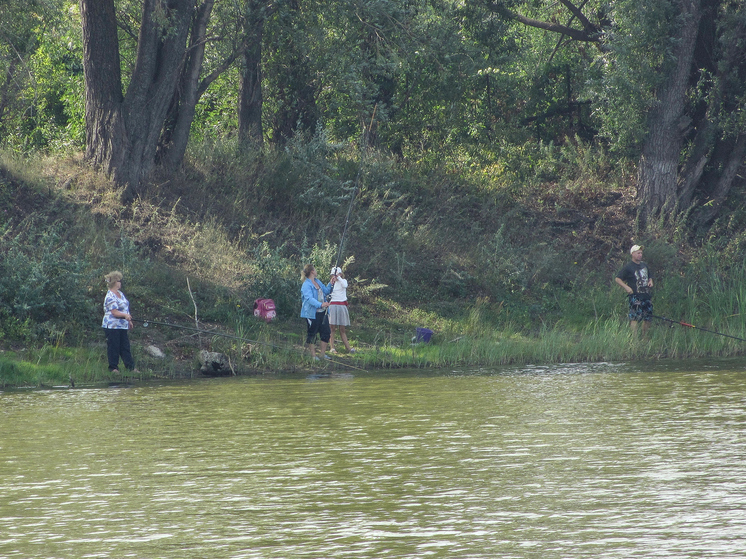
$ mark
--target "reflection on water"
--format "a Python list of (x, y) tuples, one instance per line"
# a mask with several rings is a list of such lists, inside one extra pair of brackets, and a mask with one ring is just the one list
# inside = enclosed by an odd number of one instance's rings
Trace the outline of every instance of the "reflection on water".
[(296, 558), (377, 558), (381, 557), (520, 558), (741, 557), (746, 546), (746, 376), (743, 363), (648, 366), (599, 364), (448, 372), (382, 372), (326, 377), (236, 378), (128, 388), (0, 393), (0, 558)]

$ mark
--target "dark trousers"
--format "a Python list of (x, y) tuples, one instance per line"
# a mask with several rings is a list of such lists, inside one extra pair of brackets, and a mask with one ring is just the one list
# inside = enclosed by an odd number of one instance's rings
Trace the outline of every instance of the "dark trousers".
[(331, 329), (329, 324), (327, 312), (317, 312), (314, 319), (306, 319), (308, 325), (306, 343), (311, 344), (315, 344), (317, 333), (320, 337), (322, 342), (329, 343), (331, 333)]
[(110, 371), (118, 368), (120, 356), (127, 368), (131, 370), (135, 368), (135, 364), (131, 352), (127, 329), (114, 329), (104, 328), (106, 336), (107, 344), (107, 349), (108, 367)]

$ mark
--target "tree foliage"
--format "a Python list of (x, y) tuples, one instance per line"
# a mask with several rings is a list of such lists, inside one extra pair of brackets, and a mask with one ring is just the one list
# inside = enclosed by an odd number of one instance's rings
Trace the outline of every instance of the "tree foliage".
[(577, 4), (564, 0), (560, 4), (487, 1), (486, 8), (512, 22), (554, 33), (573, 42), (597, 44), (598, 50), (594, 73), (577, 59), (574, 68), (585, 77), (589, 85), (584, 92), (598, 118), (601, 134), (618, 153), (639, 154), (638, 183), (639, 217), (642, 224), (694, 208), (695, 224), (707, 224), (713, 220), (733, 187), (743, 183), (738, 174), (746, 156), (746, 138), (740, 116), (746, 76), (744, 69), (744, 4), (725, 0), (653, 0), (649, 2), (622, 0), (611, 5), (592, 2)]
[[(746, 89), (746, 10), (743, 3), (730, 0), (571, 1), (521, 0), (109, 0), (80, 0), (79, 6), (64, 0), (0, 1), (0, 133), (4, 144), (27, 149), (85, 148), (89, 161), (107, 171), (130, 199), (156, 170), (170, 174), (181, 164), (188, 142), (237, 135), (245, 150), (266, 142), (281, 148), (299, 134), (307, 138), (322, 129), (331, 142), (362, 142), (403, 158), (442, 158), (442, 152), (469, 153), (482, 161), (493, 161), (513, 148), (532, 143), (588, 142), (603, 146), (616, 157), (637, 159), (640, 223), (687, 211), (694, 225), (708, 225), (721, 214), (731, 192), (742, 186), (741, 170), (746, 154), (746, 132), (742, 108)], [(85, 94), (81, 69), (86, 68)]]
[(0, 5), (0, 139), (7, 145), (24, 150), (81, 148), (84, 144), (83, 121), (83, 79), (81, 59), (80, 24), (75, 10), (70, 10), (62, 0), (31, 0), (24, 2), (1, 0)]

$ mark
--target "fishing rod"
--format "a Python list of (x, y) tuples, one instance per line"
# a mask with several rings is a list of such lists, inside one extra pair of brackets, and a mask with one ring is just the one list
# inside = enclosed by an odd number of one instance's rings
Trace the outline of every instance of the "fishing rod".
[[(359, 179), (362, 168), (361, 164), (356, 177), (355, 186), (351, 198), (346, 217), (342, 235), (339, 246), (336, 262), (332, 270), (335, 278), (337, 278), (337, 272), (347, 229), (352, 208), (359, 186)], [(331, 289), (329, 293), (326, 297), (326, 301), (330, 303), (336, 284), (336, 280), (331, 285)], [(328, 306), (323, 312), (323, 317), (322, 321), (326, 321), (329, 311)]]
[[(141, 323), (145, 329), (151, 325), (166, 326), (178, 329), (181, 329), (202, 334), (220, 336), (231, 339), (257, 344), (280, 350), (285, 349), (300, 352), (305, 354), (305, 351), (292, 347), (283, 347), (267, 342), (263, 342), (242, 337), (223, 333), (216, 331), (205, 330), (193, 327), (184, 326), (165, 322), (137, 319), (132, 318), (132, 321)], [(329, 358), (328, 361), (346, 367), (362, 371), (366, 371), (365, 369)]]
[(668, 322), (686, 327), (703, 331), (737, 340), (746, 342), (746, 339), (735, 336), (722, 333), (717, 331), (711, 330), (704, 328), (695, 326), (691, 324), (681, 321), (679, 321), (664, 317), (655, 315), (650, 315), (654, 318)]
[[(355, 180), (355, 184), (348, 208), (342, 234), (334, 267), (334, 272), (338, 268), (348, 227), (352, 209), (359, 187), (360, 177), (363, 169), (364, 157), (361, 156), (361, 162)], [(370, 124), (367, 129), (370, 132), (377, 109), (377, 103), (372, 114)], [(365, 150), (364, 142), (365, 144), (366, 131), (364, 124), (363, 125), (364, 132), (361, 141), (361, 149)], [(331, 300), (332, 295), (331, 292), (327, 297), (327, 301)], [(332, 286), (332, 292), (333, 292), (336, 282)]]
[(356, 197), (359, 186), (359, 180), (360, 174), (362, 167), (358, 171), (353, 192), (351, 196), (350, 203), (347, 212), (339, 247), (337, 256), (334, 268), (336, 268), (339, 266), (339, 262), (341, 258), (341, 255), (345, 238), (354, 201)]
[[(340, 242), (337, 256), (334, 268), (339, 267), (342, 252), (353, 204), (359, 188), (360, 177), (363, 169), (364, 157), (361, 157), (361, 162), (356, 176), (354, 189), (350, 201)], [(377, 108), (377, 104), (376, 104), (373, 111), (370, 124), (367, 129), (368, 132), (371, 129)], [(364, 133), (361, 139), (361, 149), (365, 150), (365, 140), (366, 134)], [(365, 131), (365, 127), (363, 124), (363, 128)]]
[[(360, 175), (360, 169), (358, 173), (348, 209), (341, 239), (335, 264), (333, 268), (334, 276), (336, 277), (344, 241), (352, 208), (359, 186), (358, 180)], [(336, 285), (336, 280), (332, 285), (332, 289), (326, 297), (326, 301), (331, 301), (333, 291)], [(326, 316), (328, 308), (323, 311)]]

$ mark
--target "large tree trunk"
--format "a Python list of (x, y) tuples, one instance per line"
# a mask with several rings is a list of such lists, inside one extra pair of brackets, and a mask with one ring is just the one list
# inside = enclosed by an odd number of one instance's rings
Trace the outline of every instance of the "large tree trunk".
[(718, 130), (714, 116), (708, 107), (707, 116), (695, 135), (687, 160), (683, 169), (680, 173), (679, 184), (679, 207), (686, 210), (693, 202), (695, 189), (700, 185), (706, 166), (710, 160), (712, 148)]
[[(742, 112), (744, 84), (746, 73), (746, 9), (743, 2), (726, 2), (722, 0), (649, 0), (653, 8), (676, 7), (678, 26), (670, 37), (660, 37), (672, 63), (659, 71), (667, 71), (667, 77), (656, 92), (657, 102), (648, 115), (648, 136), (643, 146), (638, 169), (638, 196), (640, 225), (657, 216), (670, 215), (677, 209), (687, 211), (694, 206), (693, 223), (706, 226), (715, 219), (737, 181), (746, 156), (746, 129), (738, 115)], [(576, 41), (596, 42), (602, 50), (613, 49), (614, 33), (603, 33), (611, 19), (604, 18), (596, 25), (583, 15), (586, 3), (576, 5), (570, 0), (559, 0), (573, 14), (567, 25), (560, 25), (553, 16), (551, 21), (538, 21), (513, 12), (500, 0), (487, 0), (490, 10), (526, 25), (560, 33)], [(570, 27), (573, 21), (581, 22), (582, 29)], [(621, 2), (632, 7), (640, 1)], [(669, 26), (668, 21), (653, 24)], [(610, 15), (617, 8), (609, 7)]]
[(122, 196), (124, 201), (132, 200), (140, 191), (141, 182), (147, 178), (153, 167), (159, 138), (168, 108), (174, 93), (184, 55), (193, 7), (191, 0), (144, 0), (135, 68), (126, 95), (122, 97), (122, 90), (115, 13), (113, 0), (80, 0), (84, 45), (84, 65), (86, 81), (86, 103), (87, 159), (110, 175), (117, 186), (123, 187)]
[(262, 109), (263, 105), (262, 83), (262, 44), (267, 8), (267, 1), (250, 1), (250, 9), (246, 32), (247, 38), (247, 44), (243, 54), (243, 66), (241, 76), (239, 96), (238, 121), (239, 125), (238, 135), (240, 144), (246, 146), (253, 144), (259, 146), (263, 144)]
[(733, 117), (742, 111), (743, 79), (746, 74), (746, 12), (743, 5), (730, 4), (724, 10), (717, 0), (704, 1), (703, 8), (708, 6), (714, 18), (716, 14), (721, 19), (710, 22), (707, 40), (699, 40), (698, 58), (695, 62), (695, 68), (705, 68), (714, 75), (712, 90), (706, 94), (707, 108), (703, 121), (695, 124), (697, 132), (688, 155), (688, 161), (680, 176), (680, 205), (685, 208), (696, 201), (698, 208), (693, 214), (693, 225), (707, 226), (718, 216), (733, 186), (737, 183), (739, 172), (746, 156), (746, 130), (741, 121), (735, 127)]
[(180, 166), (185, 154), (192, 124), (196, 110), (196, 106), (204, 90), (200, 86), (200, 76), (203, 64), (207, 36), (207, 27), (214, 4), (214, 0), (205, 0), (196, 10), (190, 36), (188, 52), (186, 61), (182, 68), (179, 86), (175, 92), (169, 107), (165, 125), (159, 142), (158, 159), (164, 170), (167, 174), (171, 174)]
[(85, 83), (86, 158), (116, 180), (115, 173), (122, 166), (124, 147), (127, 142), (122, 113), (123, 102), (119, 50), (117, 36), (116, 18), (113, 1), (81, 0), (80, 5), (82, 23)]
[[(143, 14), (138, 43), (138, 50), (135, 68), (124, 102), (124, 107), (130, 143), (124, 165), (129, 173), (124, 199), (130, 199), (139, 193), (141, 181), (148, 177), (153, 168), (159, 139), (168, 109), (178, 82), (179, 73), (184, 57), (193, 8), (193, 2), (189, 0), (144, 0)], [(156, 8), (160, 8), (159, 19), (165, 15), (168, 19), (167, 30), (156, 18)]]
[(686, 99), (686, 95), (701, 15), (700, 0), (680, 0), (681, 26), (674, 54), (675, 60), (667, 79), (659, 91), (657, 104), (651, 112), (649, 122), (649, 133), (643, 147), (638, 169), (638, 196), (640, 224), (644, 225), (650, 220), (664, 212), (675, 211), (678, 199), (678, 165), (684, 138)]

